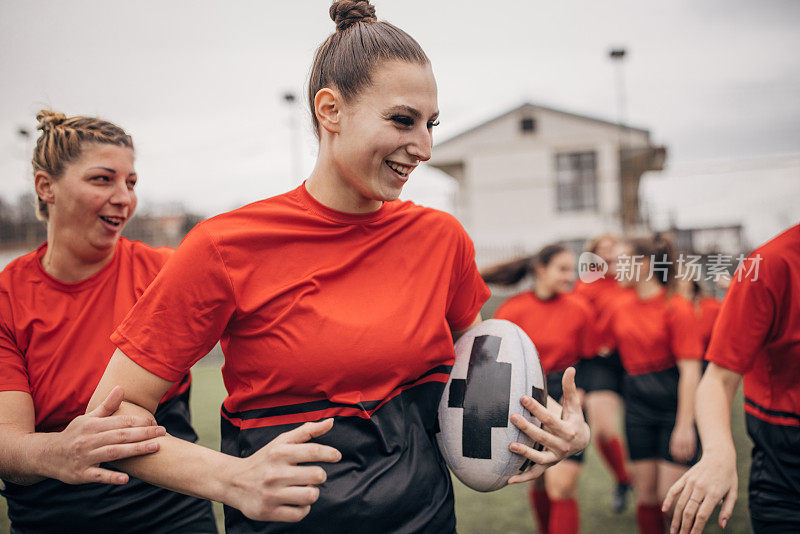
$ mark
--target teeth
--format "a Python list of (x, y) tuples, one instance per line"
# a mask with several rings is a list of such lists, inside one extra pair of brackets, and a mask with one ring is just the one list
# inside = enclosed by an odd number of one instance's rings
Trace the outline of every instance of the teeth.
[(100, 216), (103, 220), (111, 224), (118, 225), (123, 221), (123, 218), (119, 217), (105, 216)]
[(403, 176), (408, 175), (413, 168), (412, 166), (407, 166), (388, 161), (386, 161), (387, 165), (399, 174)]

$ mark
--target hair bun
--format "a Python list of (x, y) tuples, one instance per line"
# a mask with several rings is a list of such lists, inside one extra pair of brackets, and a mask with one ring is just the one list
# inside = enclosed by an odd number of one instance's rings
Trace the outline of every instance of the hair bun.
[(378, 22), (375, 13), (375, 8), (370, 4), (368, 0), (337, 0), (331, 6), (329, 11), (331, 19), (336, 23), (337, 31), (341, 32), (360, 22), (369, 23)]
[(57, 126), (64, 122), (67, 118), (65, 114), (52, 111), (53, 110), (41, 110), (36, 116), (36, 118), (39, 123), (37, 129), (44, 130), (48, 128)]

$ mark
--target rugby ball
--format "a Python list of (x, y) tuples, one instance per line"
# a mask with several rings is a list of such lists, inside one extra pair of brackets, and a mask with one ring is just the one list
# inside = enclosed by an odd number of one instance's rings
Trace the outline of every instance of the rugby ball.
[(529, 464), (525, 457), (511, 452), (508, 447), (513, 441), (539, 449), (542, 448), (510, 422), (510, 416), (516, 412), (540, 427), (540, 422), (520, 404), (520, 399), (525, 393), (545, 405), (547, 397), (546, 379), (534, 344), (521, 328), (506, 320), (491, 319), (480, 323), (463, 334), (455, 344), (455, 361), (438, 408), (438, 431), (436, 435), (439, 448), (450, 470), (468, 487), (483, 492), (493, 491), (504, 487), (511, 476), (525, 470)]

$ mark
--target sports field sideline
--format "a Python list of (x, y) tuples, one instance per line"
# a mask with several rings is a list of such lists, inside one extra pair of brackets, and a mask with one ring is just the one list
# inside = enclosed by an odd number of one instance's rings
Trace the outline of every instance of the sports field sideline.
[[(527, 503), (526, 488), (518, 486), (505, 488), (496, 492), (484, 494), (468, 489), (454, 479), (457, 521), (459, 534), (528, 534), (536, 531)], [(612, 486), (611, 478), (601, 464), (597, 454), (590, 448), (580, 483), (579, 502), (582, 517), (581, 533), (610, 533), (619, 534), (636, 532), (635, 507), (629, 505), (628, 512), (618, 516), (612, 513), (609, 506)], [(193, 369), (192, 410), (194, 424), (202, 444), (215, 449), (219, 449), (219, 408), (225, 393), (220, 372), (221, 359), (212, 355), (197, 364)], [(733, 430), (739, 459), (738, 463), (740, 480), (739, 497), (735, 511), (725, 531), (731, 533), (751, 533), (746, 504), (746, 474), (749, 470), (751, 445), (745, 433), (741, 394), (739, 393), (733, 407)], [(0, 533), (10, 532), (4, 499), (0, 499)], [(223, 532), (222, 506), (215, 507), (220, 532)], [(721, 532), (714, 518), (706, 528), (706, 532)]]

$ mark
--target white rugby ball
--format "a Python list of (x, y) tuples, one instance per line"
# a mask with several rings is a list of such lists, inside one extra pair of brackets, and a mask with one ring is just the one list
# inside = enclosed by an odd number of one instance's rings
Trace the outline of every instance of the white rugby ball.
[(545, 405), (547, 396), (546, 379), (534, 344), (521, 328), (506, 320), (491, 319), (482, 322), (464, 333), (455, 344), (455, 362), (438, 408), (438, 446), (451, 471), (468, 487), (483, 492), (493, 491), (504, 487), (511, 476), (522, 472), (529, 464), (523, 456), (511, 452), (508, 447), (513, 441), (540, 449), (542, 448), (510, 422), (510, 416), (516, 412), (540, 427), (540, 422), (521, 405), (520, 400), (526, 393)]

